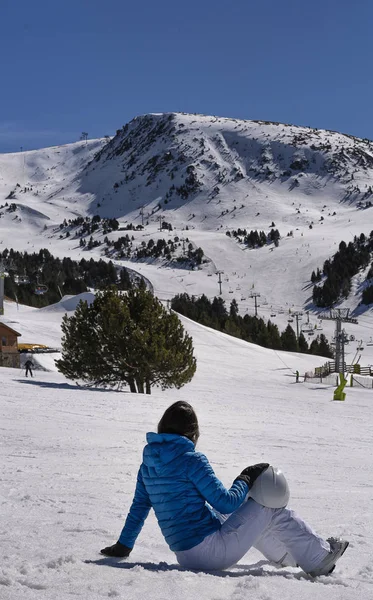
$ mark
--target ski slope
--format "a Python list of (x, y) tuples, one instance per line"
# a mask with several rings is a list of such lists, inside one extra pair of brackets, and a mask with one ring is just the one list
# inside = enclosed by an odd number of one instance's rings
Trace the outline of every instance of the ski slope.
[[(295, 384), (294, 369), (303, 373), (320, 363), (317, 357), (274, 351), (252, 345), (183, 319), (184, 325), (193, 338), (198, 365), (193, 381), (180, 390), (154, 391), (152, 396), (79, 388), (55, 372), (36, 370), (33, 380), (12, 369), (1, 369), (2, 389), (0, 404), (2, 439), (1, 458), (0, 594), (1, 600), (89, 598), (95, 600), (110, 597), (137, 600), (147, 597), (161, 600), (173, 597), (183, 599), (254, 598), (277, 600), (280, 596), (290, 600), (365, 600), (373, 595), (373, 543), (371, 534), (373, 523), (370, 446), (373, 432), (372, 390), (348, 389), (346, 402), (332, 402), (333, 388), (316, 384)], [(312, 580), (296, 568), (275, 569), (255, 550), (250, 551), (234, 569), (214, 574), (187, 572), (178, 567), (174, 556), (164, 542), (152, 511), (128, 561), (103, 558), (98, 550), (116, 540), (130, 505), (146, 432), (153, 430), (166, 407), (180, 398), (191, 402), (199, 415), (201, 436), (197, 449), (207, 454), (216, 473), (228, 487), (245, 465), (267, 461), (284, 469), (291, 487), (291, 504), (322, 536), (343, 535), (352, 543), (331, 577)], [(15, 312), (18, 328), (34, 340), (39, 339), (39, 330), (43, 326), (44, 340), (57, 345), (57, 333), (63, 313), (60, 306), (40, 311), (36, 320), (31, 309), (6, 305), (7, 313)], [(73, 308), (73, 299), (67, 300), (67, 308)], [(49, 355), (33, 355), (38, 361)]]

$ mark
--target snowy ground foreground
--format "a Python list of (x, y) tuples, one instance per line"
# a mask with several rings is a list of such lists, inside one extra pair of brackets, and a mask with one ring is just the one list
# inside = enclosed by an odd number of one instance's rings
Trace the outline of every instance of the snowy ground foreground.
[[(198, 362), (198, 370), (193, 382), (179, 391), (155, 392), (149, 397), (120, 392), (79, 389), (55, 372), (37, 371), (33, 380), (12, 369), (1, 369), (2, 389), (0, 400), (2, 442), (1, 447), (0, 596), (2, 600), (87, 598), (94, 600), (109, 597), (135, 600), (176, 598), (208, 600), (256, 598), (262, 600), (367, 599), (373, 596), (373, 503), (371, 443), (373, 433), (372, 390), (348, 389), (346, 402), (331, 402), (333, 389), (315, 384), (294, 384), (294, 369), (305, 372), (320, 363), (318, 358), (268, 350), (213, 331), (184, 319), (185, 326), (193, 336)], [(350, 540), (351, 545), (332, 576), (312, 581), (298, 569), (274, 569), (254, 550), (249, 552), (234, 569), (216, 574), (195, 573), (181, 570), (164, 542), (153, 513), (148, 518), (129, 560), (123, 561), (101, 557), (98, 550), (117, 539), (131, 501), (146, 432), (154, 429), (165, 408), (178, 399), (187, 399), (197, 408), (202, 433), (198, 448), (208, 455), (217, 474), (227, 486), (247, 464), (266, 461), (283, 468), (291, 486), (291, 505), (323, 535), (341, 535)], [(62, 310), (34, 311), (6, 303), (6, 312), (36, 340), (40, 326), (50, 331), (48, 342), (58, 344), (57, 333)], [(37, 360), (45, 361), (46, 355), (34, 355)]]

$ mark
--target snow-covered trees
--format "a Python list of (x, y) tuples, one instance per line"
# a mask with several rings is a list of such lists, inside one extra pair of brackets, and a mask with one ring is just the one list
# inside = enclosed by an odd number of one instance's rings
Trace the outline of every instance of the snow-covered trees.
[(56, 362), (57, 368), (67, 377), (74, 380), (82, 380), (87, 384), (110, 386), (127, 384), (132, 392), (151, 393), (151, 386), (160, 385), (163, 389), (171, 387), (179, 388), (192, 379), (196, 369), (196, 361), (193, 355), (192, 339), (185, 331), (177, 315), (166, 310), (158, 299), (150, 292), (143, 289), (130, 290), (127, 295), (120, 294), (116, 289), (110, 288), (98, 294), (90, 306), (85, 302), (80, 302), (73, 316), (63, 318), (62, 358)]

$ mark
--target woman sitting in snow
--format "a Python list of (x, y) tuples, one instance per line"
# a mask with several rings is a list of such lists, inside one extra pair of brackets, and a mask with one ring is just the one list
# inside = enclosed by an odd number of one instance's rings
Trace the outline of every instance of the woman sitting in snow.
[(299, 566), (311, 576), (326, 575), (332, 572), (336, 563), (348, 546), (348, 542), (337, 538), (323, 539), (312, 530), (302, 519), (286, 508), (275, 509), (266, 507), (247, 497), (249, 490), (257, 478), (270, 465), (263, 463), (247, 467), (234, 481), (228, 491), (216, 476), (206, 457), (194, 449), (199, 436), (198, 420), (193, 408), (187, 402), (179, 401), (170, 406), (165, 412), (158, 425), (158, 433), (148, 433), (141, 466), (139, 470), (134, 498), (124, 526), (117, 543), (101, 550), (104, 555), (124, 558), (129, 556), (149, 512), (153, 508), (161, 530), (171, 550), (175, 552), (178, 563), (184, 568), (205, 571), (226, 569), (236, 564), (252, 546), (262, 552), (266, 558), (277, 566)]

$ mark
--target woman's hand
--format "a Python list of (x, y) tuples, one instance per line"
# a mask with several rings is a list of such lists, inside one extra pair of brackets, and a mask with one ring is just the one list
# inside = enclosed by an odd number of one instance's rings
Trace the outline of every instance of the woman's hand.
[(264, 471), (269, 467), (269, 463), (260, 463), (248, 467), (244, 469), (241, 473), (236, 479), (235, 481), (240, 480), (245, 481), (250, 489), (255, 481), (259, 476)]
[(100, 551), (103, 555), (114, 557), (127, 558), (131, 552), (133, 550), (122, 544), (118, 541), (113, 545), (105, 548)]

